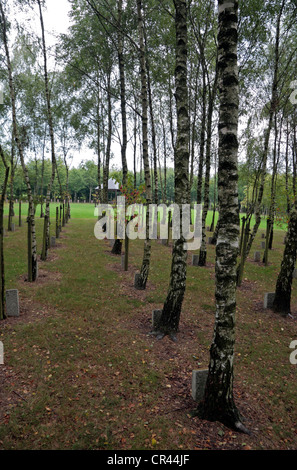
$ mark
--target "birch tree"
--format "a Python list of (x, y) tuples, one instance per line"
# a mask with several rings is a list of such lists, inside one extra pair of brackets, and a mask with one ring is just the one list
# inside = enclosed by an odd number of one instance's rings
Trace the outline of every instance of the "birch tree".
[[(177, 123), (177, 133), (175, 153), (175, 203), (180, 207), (180, 229), (181, 227), (181, 212), (182, 204), (187, 204), (188, 200), (189, 168), (189, 134), (190, 128), (188, 110), (187, 58), (187, 4), (186, 0), (174, 0), (175, 12), (176, 40), (176, 62), (175, 71)], [(167, 297), (164, 304), (160, 321), (153, 333), (160, 339), (168, 334), (175, 341), (178, 330), (182, 305), (186, 287), (187, 257), (187, 250), (184, 249), (185, 240), (181, 232), (180, 238), (174, 241), (172, 256), (170, 282)]]
[(216, 247), (216, 287), (215, 291), (216, 311), (214, 334), (210, 350), (210, 357), (209, 368), (204, 397), (200, 405), (200, 416), (204, 419), (220, 421), (241, 431), (247, 431), (243, 425), (233, 397), (233, 373), (235, 330), (236, 293), (236, 265), (239, 242), (238, 172), (238, 114), (239, 98), (237, 52), (238, 0), (218, 0), (218, 20), (219, 24), (218, 39), (218, 71), (219, 77), (218, 84), (220, 99), (219, 122), (219, 145), (218, 192), (220, 212), (219, 218), (219, 229)]
[(142, 110), (141, 114), (142, 128), (142, 155), (143, 159), (145, 183), (146, 201), (147, 210), (146, 211), (146, 238), (144, 242), (144, 248), (143, 259), (139, 277), (135, 287), (142, 290), (146, 288), (147, 281), (149, 273), (151, 250), (151, 241), (149, 238), (149, 215), (148, 208), (152, 201), (151, 178), (148, 151), (148, 86), (146, 62), (145, 55), (144, 28), (142, 8), (142, 0), (137, 0), (137, 11), (138, 23), (139, 45), (140, 70), (141, 78), (141, 94)]

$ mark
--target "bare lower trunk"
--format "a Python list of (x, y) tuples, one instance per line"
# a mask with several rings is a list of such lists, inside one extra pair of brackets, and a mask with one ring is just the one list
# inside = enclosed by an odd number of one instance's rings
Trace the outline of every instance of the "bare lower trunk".
[(275, 296), (273, 304), (273, 310), (285, 316), (289, 314), (291, 309), (291, 293), (293, 276), (293, 272), (295, 268), (297, 249), (297, 215), (296, 202), (290, 214), (290, 217), (286, 239), (286, 243), (280, 272), (277, 280), (276, 287)]
[(6, 162), (3, 150), (0, 145), (0, 150), (2, 161), (4, 165), (5, 169), (5, 176), (2, 188), (2, 191), (0, 203), (0, 320), (6, 319), (5, 298), (5, 276), (4, 255), (4, 243), (3, 245), (4, 227), (3, 221), (4, 213), (4, 204), (6, 191), (8, 182), (9, 172), (10, 170)]

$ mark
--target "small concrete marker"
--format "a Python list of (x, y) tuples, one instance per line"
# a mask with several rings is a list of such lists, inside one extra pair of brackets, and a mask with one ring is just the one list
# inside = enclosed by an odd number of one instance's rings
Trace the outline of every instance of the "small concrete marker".
[(265, 238), (265, 234), (263, 232), (261, 235), (262, 240), (263, 239)]
[(8, 289), (10, 290), (6, 290), (6, 307), (7, 317), (19, 317), (19, 299), (18, 290), (16, 289)]
[(158, 310), (153, 310), (152, 315), (152, 326), (154, 329), (158, 328), (158, 327), (162, 313), (162, 310), (160, 309), (156, 309)]
[(139, 290), (145, 290), (141, 287), (140, 286), (139, 281), (141, 277), (140, 278), (140, 273), (136, 273), (135, 275), (134, 282), (134, 288), (138, 289)]
[(197, 402), (201, 402), (203, 400), (206, 383), (208, 374), (208, 369), (201, 369), (199, 370), (193, 370), (192, 373), (192, 395), (193, 399)]
[(260, 262), (261, 258), (261, 254), (260, 251), (256, 251), (254, 254), (254, 261), (256, 262)]
[(3, 365), (4, 363), (4, 346), (2, 341), (0, 341), (0, 365)]
[(275, 295), (274, 291), (273, 293), (265, 293), (264, 298), (264, 307), (265, 309), (269, 309), (272, 308), (275, 296)]
[(195, 254), (197, 255), (193, 254), (195, 255), (192, 255), (192, 266), (198, 266), (199, 259), (199, 255)]
[(267, 242), (261, 242), (261, 249), (265, 249), (266, 243)]
[(109, 243), (112, 248), (115, 242), (115, 240), (113, 239), (109, 239)]
[(50, 245), (51, 247), (55, 247), (56, 245), (56, 237), (52, 236), (51, 235), (51, 240)]
[(11, 223), (11, 231), (14, 232), (15, 232), (15, 224), (13, 223)]
[(121, 256), (121, 265), (122, 269), (125, 269), (125, 254), (122, 253)]

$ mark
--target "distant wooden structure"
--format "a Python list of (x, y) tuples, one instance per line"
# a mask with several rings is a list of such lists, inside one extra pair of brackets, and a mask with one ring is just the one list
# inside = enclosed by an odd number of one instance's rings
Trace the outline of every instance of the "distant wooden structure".
[[(115, 180), (111, 178), (111, 179), (108, 180), (108, 201), (111, 201), (116, 200), (116, 199), (120, 192), (119, 185)], [(99, 186), (98, 185), (95, 189), (97, 192), (99, 188)], [(101, 189), (103, 189), (103, 184), (101, 184)]]

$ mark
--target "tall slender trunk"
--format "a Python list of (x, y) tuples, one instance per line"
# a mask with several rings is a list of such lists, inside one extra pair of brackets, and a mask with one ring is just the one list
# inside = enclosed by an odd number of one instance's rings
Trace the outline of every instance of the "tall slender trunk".
[(140, 58), (141, 78), (142, 119), (142, 150), (144, 170), (146, 194), (146, 238), (144, 242), (144, 250), (143, 259), (138, 282), (135, 286), (138, 289), (145, 289), (149, 273), (151, 250), (151, 241), (149, 238), (149, 206), (152, 201), (152, 195), (151, 184), (150, 169), (148, 151), (148, 107), (147, 76), (144, 39), (144, 29), (142, 11), (142, 0), (137, 0), (137, 6), (138, 26)]
[(50, 244), (50, 200), (51, 192), (55, 177), (56, 165), (55, 151), (54, 134), (53, 124), (50, 95), (48, 74), (47, 65), (47, 54), (45, 38), (45, 33), (43, 17), (42, 11), (41, 0), (37, 0), (39, 8), (40, 23), (41, 27), (42, 37), (42, 45), (44, 65), (44, 79), (46, 100), (47, 110), (47, 118), (48, 122), (51, 145), (51, 177), (48, 185), (46, 199), (46, 207), (44, 219), (44, 231), (43, 246), (41, 256), (41, 260), (46, 260), (48, 256), (48, 251)]
[(193, 115), (191, 129), (190, 162), (190, 166), (189, 189), (189, 203), (191, 203), (191, 190), (193, 185), (194, 173), (194, 163), (195, 151), (195, 147), (197, 136), (196, 127), (197, 115), (198, 93), (198, 80), (200, 69), (200, 63), (199, 63), (197, 68), (195, 82), (194, 102)]
[(2, 189), (0, 204), (0, 320), (6, 319), (5, 298), (5, 276), (4, 255), (4, 243), (3, 245), (4, 227), (3, 221), (4, 213), (4, 204), (9, 175), (10, 170), (8, 165), (7, 165), (3, 150), (0, 145), (0, 150), (1, 158), (5, 168), (5, 175), (3, 184)]
[[(122, 170), (122, 183), (124, 187), (127, 182), (127, 177), (128, 171), (126, 155), (127, 143), (127, 127), (126, 104), (126, 92), (125, 73), (125, 69), (123, 51), (122, 17), (123, 9), (123, 0), (118, 0), (118, 58), (120, 81), (121, 112), (122, 124), (122, 137), (121, 148)], [(117, 254), (121, 254), (122, 246), (122, 242), (120, 239), (116, 238), (113, 246), (111, 252)], [(128, 262), (128, 248), (125, 252), (125, 268)], [(125, 245), (127, 248), (127, 235), (125, 229)]]
[(220, 225), (216, 249), (216, 316), (213, 340), (211, 346), (209, 368), (204, 397), (200, 407), (200, 414), (204, 419), (220, 421), (239, 430), (244, 430), (239, 413), (235, 405), (233, 395), (233, 369), (235, 332), (234, 328), (236, 305), (236, 264), (239, 242), (238, 172), (237, 164), (238, 156), (238, 116), (239, 94), (238, 80), (237, 49), (238, 0), (218, 0), (219, 23), (218, 42), (218, 56), (220, 103), (219, 130), (219, 161), (218, 182), (220, 217)]
[(122, 136), (121, 155), (122, 163), (123, 185), (126, 185), (128, 171), (126, 155), (127, 143), (127, 127), (126, 104), (126, 93), (125, 70), (123, 48), (122, 18), (123, 10), (123, 0), (118, 0), (118, 61), (119, 65), (120, 85), (121, 107), (122, 129)]
[(273, 310), (278, 313), (285, 316), (290, 314), (291, 300), (291, 293), (293, 276), (293, 272), (295, 267), (297, 252), (297, 216), (296, 201), (291, 211), (286, 239), (286, 243), (282, 262), (280, 272), (277, 279), (276, 285), (275, 296), (273, 304)]
[(149, 57), (147, 46), (146, 28), (144, 26), (145, 53), (146, 61), (147, 83), (148, 98), (150, 118), (151, 128), (152, 143), (153, 155), (153, 177), (154, 185), (153, 200), (155, 204), (158, 204), (158, 178), (157, 155), (156, 134), (155, 127), (155, 123), (153, 107), (151, 80), (149, 61), (148, 57)]
[(212, 130), (212, 122), (214, 106), (214, 102), (216, 94), (217, 88), (217, 65), (216, 68), (216, 73), (214, 82), (212, 90), (210, 87), (210, 84), (208, 84), (209, 90), (209, 103), (207, 116), (206, 143), (205, 159), (206, 165), (205, 173), (204, 194), (204, 202), (202, 214), (202, 237), (200, 250), (199, 255), (199, 260), (198, 262), (199, 266), (205, 266), (206, 264), (207, 251), (206, 240), (206, 221), (208, 213), (210, 196), (209, 198), (209, 186), (211, 163), (211, 152)]
[(137, 115), (135, 111), (134, 116), (133, 137), (134, 138), (133, 145), (133, 164), (134, 182), (134, 189), (136, 189), (137, 185), (137, 162), (136, 158), (137, 152)]
[(289, 159), (288, 161), (289, 153), (289, 121), (287, 121), (286, 134), (286, 142), (285, 161), (285, 186), (286, 192), (287, 210), (287, 214), (291, 213), (290, 212), (291, 206), (289, 192)]
[[(176, 62), (175, 71), (177, 122), (177, 134), (175, 154), (175, 203), (180, 207), (180, 229), (181, 229), (182, 205), (188, 203), (189, 167), (189, 137), (190, 129), (188, 109), (187, 59), (187, 45), (188, 41), (187, 26), (187, 4), (186, 0), (177, 0), (175, 4), (176, 46)], [(184, 246), (185, 240), (181, 231), (180, 238), (174, 241), (172, 253), (172, 261), (169, 287), (166, 300), (165, 300), (160, 320), (154, 333), (159, 339), (168, 334), (174, 341), (178, 331), (182, 305), (186, 287), (187, 259), (187, 251)]]
[(108, 130), (106, 148), (105, 160), (104, 164), (103, 173), (103, 192), (102, 196), (104, 205), (108, 203), (108, 188), (109, 170), (111, 151), (112, 129), (112, 115), (111, 92), (111, 68), (107, 75), (107, 91), (108, 113)]
[(98, 99), (96, 107), (96, 123), (97, 129), (96, 127), (96, 132), (97, 146), (96, 144), (97, 150), (97, 170), (98, 190), (98, 198), (101, 203), (102, 198), (101, 177), (101, 145), (100, 141), (101, 137), (100, 122), (100, 100), (99, 89), (98, 91)]
[(42, 158), (41, 175), (41, 179), (40, 198), (40, 206), (41, 204), (40, 213), (40, 218), (43, 218), (44, 216), (43, 206), (44, 200), (44, 187), (43, 189), (44, 183), (44, 176), (45, 158), (45, 138), (46, 130), (45, 128), (44, 137), (43, 147), (42, 154)]
[(214, 180), (213, 199), (213, 213), (212, 220), (210, 228), (210, 232), (213, 232), (214, 230), (215, 220), (216, 210), (216, 206), (217, 188), (217, 167), (216, 156), (216, 152), (215, 155), (215, 169)]
[(202, 60), (201, 64), (202, 66), (202, 78), (203, 82), (202, 95), (202, 113), (201, 122), (200, 139), (199, 162), (198, 168), (197, 185), (197, 204), (202, 204), (202, 191), (203, 171), (204, 161), (205, 139), (206, 117), (206, 97), (207, 93), (206, 80), (206, 74), (204, 61)]
[(8, 221), (8, 231), (12, 231), (12, 225), (14, 213), (14, 180), (15, 170), (14, 151), (15, 147), (14, 146), (14, 138), (12, 134), (11, 156), (10, 161), (10, 179), (9, 183), (10, 189), (9, 208)]

